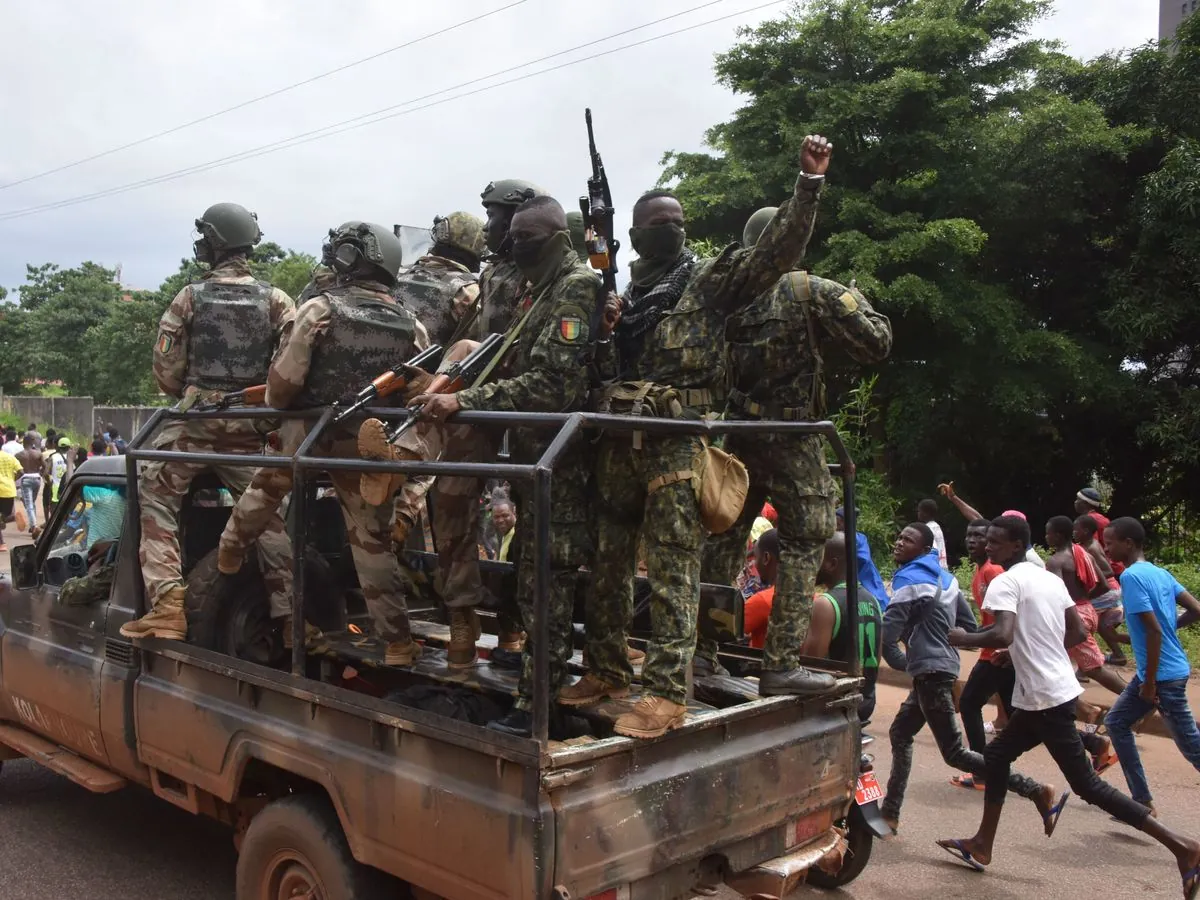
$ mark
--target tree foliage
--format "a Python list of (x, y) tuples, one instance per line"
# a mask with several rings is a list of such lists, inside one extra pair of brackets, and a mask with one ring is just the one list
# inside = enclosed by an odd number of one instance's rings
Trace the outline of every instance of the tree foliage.
[[(1033, 518), (1060, 511), (1096, 470), (1115, 480), (1118, 506), (1142, 513), (1148, 505), (1146, 447), (1160, 454), (1156, 465), (1179, 473), (1200, 460), (1200, 400), (1194, 399), (1193, 371), (1179, 384), (1182, 320), (1200, 333), (1196, 302), (1197, 147), (1171, 135), (1194, 135), (1181, 110), (1196, 110), (1200, 19), (1188, 23), (1174, 58), (1155, 47), (1083, 64), (1051, 44), (1028, 38), (1029, 27), (1051, 7), (1046, 0), (815, 0), (778, 20), (741, 32), (739, 43), (716, 59), (717, 78), (746, 99), (734, 116), (706, 133), (711, 153), (667, 153), (662, 183), (673, 184), (688, 213), (690, 237), (721, 242), (737, 238), (750, 212), (790, 194), (803, 135), (825, 133), (835, 144), (833, 163), (806, 269), (862, 288), (893, 320), (893, 357), (880, 368), (872, 399), (880, 408), (881, 465), (896, 488), (909, 497), (931, 495), (937, 482), (953, 478), (984, 511), (1022, 504)], [(1180, 427), (1164, 412), (1184, 395), (1157, 389), (1162, 414), (1139, 422), (1139, 394), (1167, 365), (1196, 415)], [(858, 385), (858, 374), (834, 367), (830, 397), (836, 404)]]

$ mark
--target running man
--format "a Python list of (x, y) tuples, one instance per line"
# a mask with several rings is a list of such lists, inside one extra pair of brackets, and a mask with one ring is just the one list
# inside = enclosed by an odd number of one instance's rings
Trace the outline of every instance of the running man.
[(1075, 519), (1073, 529), (1073, 540), (1088, 552), (1104, 585), (1104, 590), (1092, 595), (1092, 603), (1099, 617), (1098, 632), (1112, 651), (1106, 662), (1114, 666), (1124, 666), (1127, 662), (1123, 652), (1122, 640), (1115, 628), (1124, 621), (1119, 582), (1116, 577), (1124, 570), (1124, 565), (1112, 564), (1100, 542), (1104, 533), (1098, 525), (1095, 514), (1084, 514)]

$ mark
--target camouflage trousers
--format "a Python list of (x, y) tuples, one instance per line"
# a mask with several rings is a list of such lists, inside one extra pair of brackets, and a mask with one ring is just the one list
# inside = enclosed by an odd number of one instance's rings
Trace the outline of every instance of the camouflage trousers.
[[(142, 466), (139, 480), (141, 541), (140, 559), (147, 597), (155, 604), (166, 591), (183, 584), (181, 555), (178, 534), (182, 500), (194, 478), (205, 470), (212, 469), (235, 497), (241, 497), (251, 481), (255, 470), (251, 465), (210, 465), (184, 462), (150, 462)], [(168, 424), (155, 439), (154, 449), (207, 453), (216, 452), (252, 456), (261, 454), (262, 439), (251, 422), (234, 420), (205, 420), (192, 422), (179, 421)], [(272, 610), (291, 608), (291, 545), (277, 508), (260, 530), (258, 557)]]
[[(380, 637), (388, 641), (405, 641), (411, 636), (405, 593), (407, 583), (396, 555), (392, 552), (391, 535), (396, 510), (391, 502), (379, 507), (368, 505), (359, 494), (359, 472), (337, 472), (330, 476), (345, 520), (348, 541), (365, 602)], [(249, 487), (237, 502), (221, 538), (223, 544), (245, 549), (263, 531), (272, 516), (276, 517), (283, 500), (293, 487), (292, 470), (263, 468), (256, 471)], [(314, 454), (350, 458), (358, 456), (356, 433), (345, 430), (336, 430), (314, 447)], [(299, 446), (307, 432), (305, 422), (287, 421), (280, 430), (284, 453), (291, 455)], [(286, 565), (289, 583), (293, 572), (290, 559)]]
[[(534, 653), (536, 649), (539, 617), (545, 616), (548, 625), (549, 695), (554, 698), (566, 679), (568, 662), (573, 652), (573, 612), (581, 568), (593, 563), (593, 543), (588, 521), (589, 480), (592, 467), (592, 445), (581, 437), (573, 441), (555, 466), (551, 482), (549, 542), (550, 581), (547, 587), (547, 608), (537, 607), (535, 594), (537, 559), (535, 533), (536, 519), (533, 486), (527, 482), (513, 485), (519, 510), (514, 546), (519, 546), (516, 599), (521, 619), (526, 625), (527, 637), (523, 653), (517, 708), (529, 710), (532, 706), (534, 682)], [(523, 442), (519, 433), (514, 436), (513, 462), (528, 464), (535, 463), (547, 446), (543, 443)]]
[[(728, 435), (724, 449), (740, 458), (749, 470), (750, 486), (743, 511), (737, 522), (723, 534), (710, 536), (705, 544), (702, 580), (707, 583), (733, 584), (743, 564), (751, 527), (768, 497), (778, 513), (777, 529), (780, 543), (779, 569), (763, 656), (765, 670), (788, 670), (799, 666), (800, 649), (809, 626), (817, 575), (824, 553), (824, 545), (835, 529), (835, 488), (825, 462), (821, 438), (806, 436)], [(715, 659), (715, 644), (706, 641), (696, 652)]]
[(703, 447), (699, 437), (643, 437), (643, 449), (634, 449), (628, 433), (604, 435), (599, 444), (595, 484), (596, 560), (586, 606), (586, 623), (589, 663), (594, 674), (612, 684), (628, 685), (633, 675), (625, 641), (633, 610), (633, 587), (640, 537), (651, 590), (650, 610), (652, 633), (641, 674), (645, 691), (681, 704), (686, 700), (686, 674), (695, 650), (703, 533), (696, 494), (690, 482), (675, 482), (649, 492), (648, 485), (658, 476), (690, 469)]

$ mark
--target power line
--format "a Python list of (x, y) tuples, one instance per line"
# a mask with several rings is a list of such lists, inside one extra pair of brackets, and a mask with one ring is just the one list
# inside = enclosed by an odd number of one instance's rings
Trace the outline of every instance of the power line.
[(7, 221), (88, 202), (197, 174), (326, 138), (461, 99), (664, 39), (783, 3), (789, 0), (773, 0), (729, 14), (519, 76), (408, 109), (397, 109), (440, 95), (612, 39), (725, 1), (711, 0), (699, 6), (543, 57), (369, 113), (204, 163), (123, 185), (33, 207), (0, 213), (0, 221)]
[(504, 6), (459, 22), (395, 46), (266, 93), (231, 106), (96, 154), (1, 185), (2, 190), (43, 178), (150, 142), (294, 90), (328, 77), (348, 70), (431, 39), (454, 31), (528, 2), (528, 0), (514, 0)]

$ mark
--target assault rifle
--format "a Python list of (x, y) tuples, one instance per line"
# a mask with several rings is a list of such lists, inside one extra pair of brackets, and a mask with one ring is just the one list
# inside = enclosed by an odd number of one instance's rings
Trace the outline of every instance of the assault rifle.
[(259, 384), (226, 394), (216, 401), (202, 402), (195, 404), (192, 409), (203, 412), (223, 410), (235, 407), (262, 406), (265, 402), (266, 384)]
[[(487, 337), (464, 359), (450, 364), (445, 371), (437, 374), (425, 392), (431, 394), (444, 394), (455, 393), (469, 386), (489, 366), (493, 359), (500, 351), (505, 339), (504, 334), (494, 333)], [(415, 425), (425, 404), (420, 404), (410, 409), (410, 417), (389, 434), (389, 441), (394, 441), (407, 430)]]
[[(585, 240), (591, 266), (601, 273), (605, 290), (597, 305), (597, 311), (602, 316), (608, 292), (616, 292), (616, 275), (618, 271), (616, 255), (621, 243), (615, 238), (614, 227), (615, 210), (605, 168), (595, 142), (591, 109), (587, 107), (585, 114), (592, 173), (587, 182), (588, 194), (579, 200), (585, 228)], [(595, 320), (594, 327), (600, 324)]]
[(338, 413), (332, 421), (335, 425), (377, 400), (381, 400), (405, 389), (410, 382), (409, 371), (413, 368), (428, 370), (435, 367), (441, 358), (443, 350), (442, 345), (434, 345), (417, 355), (396, 370), (390, 370), (377, 377), (359, 392), (353, 402)]

